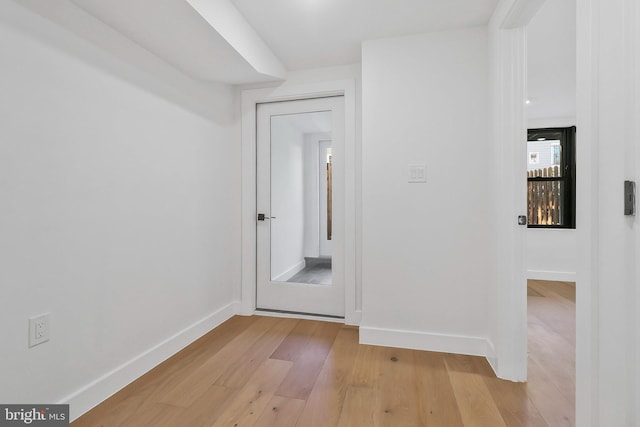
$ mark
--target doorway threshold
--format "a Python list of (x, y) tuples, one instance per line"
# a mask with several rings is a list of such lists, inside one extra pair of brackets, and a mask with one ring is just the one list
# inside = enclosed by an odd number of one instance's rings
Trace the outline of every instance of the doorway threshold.
[(278, 310), (270, 309), (256, 308), (253, 314), (256, 315), (260, 315), (272, 317), (292, 318), (310, 320), (320, 320), (330, 322), (344, 323), (345, 318), (342, 316), (329, 315), (313, 313), (308, 313), (292, 311)]

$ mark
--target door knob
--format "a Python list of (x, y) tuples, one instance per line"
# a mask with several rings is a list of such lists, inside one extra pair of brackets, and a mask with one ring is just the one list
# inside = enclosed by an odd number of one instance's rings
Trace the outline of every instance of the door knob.
[(257, 216), (258, 221), (264, 221), (266, 219), (276, 219), (276, 217), (275, 216), (269, 217), (262, 213), (258, 213)]

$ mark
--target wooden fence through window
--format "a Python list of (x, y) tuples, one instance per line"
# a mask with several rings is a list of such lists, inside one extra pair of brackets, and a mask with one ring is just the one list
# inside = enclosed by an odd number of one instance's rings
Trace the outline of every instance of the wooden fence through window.
[[(562, 225), (562, 201), (563, 195), (562, 180), (529, 180), (528, 185), (528, 225)], [(531, 170), (527, 172), (529, 178), (551, 178), (560, 177), (558, 165), (550, 167), (541, 169)]]

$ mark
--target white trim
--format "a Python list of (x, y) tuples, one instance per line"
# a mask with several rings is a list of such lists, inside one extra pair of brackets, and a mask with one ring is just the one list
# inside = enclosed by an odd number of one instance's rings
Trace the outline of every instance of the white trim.
[(236, 303), (230, 303), (158, 344), (93, 381), (85, 386), (62, 399), (57, 403), (70, 405), (70, 421), (73, 421), (144, 374), (215, 328), (236, 314)]
[(486, 356), (485, 356), (495, 375), (497, 376), (498, 370), (498, 360), (496, 356), (496, 352), (495, 347), (492, 341), (488, 339), (487, 340), (487, 352)]
[(527, 278), (537, 280), (555, 281), (572, 282), (576, 282), (577, 276), (576, 272), (547, 271), (535, 270), (527, 270)]
[(433, 333), (429, 333), (420, 331), (400, 330), (370, 327), (359, 327), (360, 344), (376, 345), (381, 346), (403, 348), (418, 350), (450, 353), (480, 356), (487, 356), (492, 346), (486, 338), (482, 337), (474, 337)]
[[(525, 381), (527, 365), (526, 272), (526, 227), (517, 225), (517, 216), (526, 213), (526, 134), (527, 128), (525, 107), (526, 93), (526, 32), (523, 26), (534, 15), (529, 0), (501, 0), (490, 22), (490, 29), (492, 49), (492, 78), (493, 110), (492, 135), (500, 167), (497, 171), (496, 182), (496, 227), (498, 275), (494, 291), (492, 320), (490, 324), (490, 338), (495, 346), (495, 358), (492, 365), (500, 378), (516, 381)], [(520, 139), (524, 144), (513, 144)], [(538, 8), (541, 0), (535, 0)]]
[(305, 268), (306, 264), (305, 260), (303, 259), (281, 274), (272, 280), (278, 282), (285, 282), (287, 281)]
[(300, 84), (285, 84), (275, 87), (245, 90), (241, 92), (242, 126), (242, 274), (240, 292), (238, 296), (241, 303), (240, 314), (252, 315), (256, 307), (256, 229), (255, 225), (256, 203), (256, 149), (255, 145), (256, 135), (256, 104), (260, 103), (313, 98), (340, 95), (344, 95), (345, 111), (345, 259), (345, 323), (352, 325), (359, 323), (359, 317), (356, 313), (356, 274), (355, 270), (356, 252), (355, 160), (356, 130), (356, 87), (354, 78), (341, 80)]
[[(635, 301), (635, 332), (636, 340), (635, 352), (636, 360), (635, 365), (636, 369), (635, 376), (635, 402), (632, 406), (636, 408), (635, 421), (636, 426), (640, 424), (640, 338), (640, 299), (640, 263), (636, 263), (636, 268), (635, 272), (636, 276), (635, 283), (636, 294)], [(633, 26), (635, 30), (635, 52), (631, 53), (634, 59), (635, 83), (635, 101), (634, 110), (635, 115), (640, 114), (640, 25)], [(635, 149), (635, 164), (636, 180), (640, 175), (640, 150)], [(631, 13), (629, 19), (636, 23), (640, 22), (640, 7), (636, 3), (635, 8), (635, 16)], [(635, 243), (636, 257), (640, 250), (640, 231), (636, 226), (635, 231), (636, 236)], [(634, 130), (636, 138), (640, 138), (640, 121), (636, 121)], [(636, 211), (640, 205), (636, 200)]]
[(355, 310), (351, 315), (350, 317), (345, 317), (345, 324), (347, 325), (358, 326), (361, 324), (362, 316), (362, 311), (360, 310)]
[(599, 157), (597, 138), (599, 132), (598, 97), (599, 92), (598, 73), (599, 66), (598, 59), (599, 32), (595, 0), (577, 1), (576, 7), (577, 39), (577, 108), (576, 115), (580, 149), (576, 153), (576, 161), (579, 166), (576, 171), (576, 211), (580, 213), (576, 218), (576, 230), (578, 230), (578, 259), (576, 289), (576, 425), (590, 426), (598, 423), (600, 406), (598, 389), (599, 367), (598, 306), (599, 248), (598, 229), (599, 207), (599, 176), (598, 161)]

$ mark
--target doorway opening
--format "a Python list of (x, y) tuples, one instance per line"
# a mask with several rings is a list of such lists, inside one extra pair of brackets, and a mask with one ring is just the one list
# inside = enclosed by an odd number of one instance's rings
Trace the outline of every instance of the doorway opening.
[(549, 425), (575, 425), (576, 389), (576, 278), (578, 264), (578, 234), (575, 226), (577, 213), (575, 207), (575, 170), (581, 166), (575, 163), (575, 152), (580, 143), (576, 130), (577, 105), (576, 100), (576, 0), (559, 0), (544, 2), (526, 27), (526, 123), (528, 130), (526, 161), (527, 167), (527, 218), (525, 259), (527, 274), (527, 362), (528, 390), (541, 415)]

